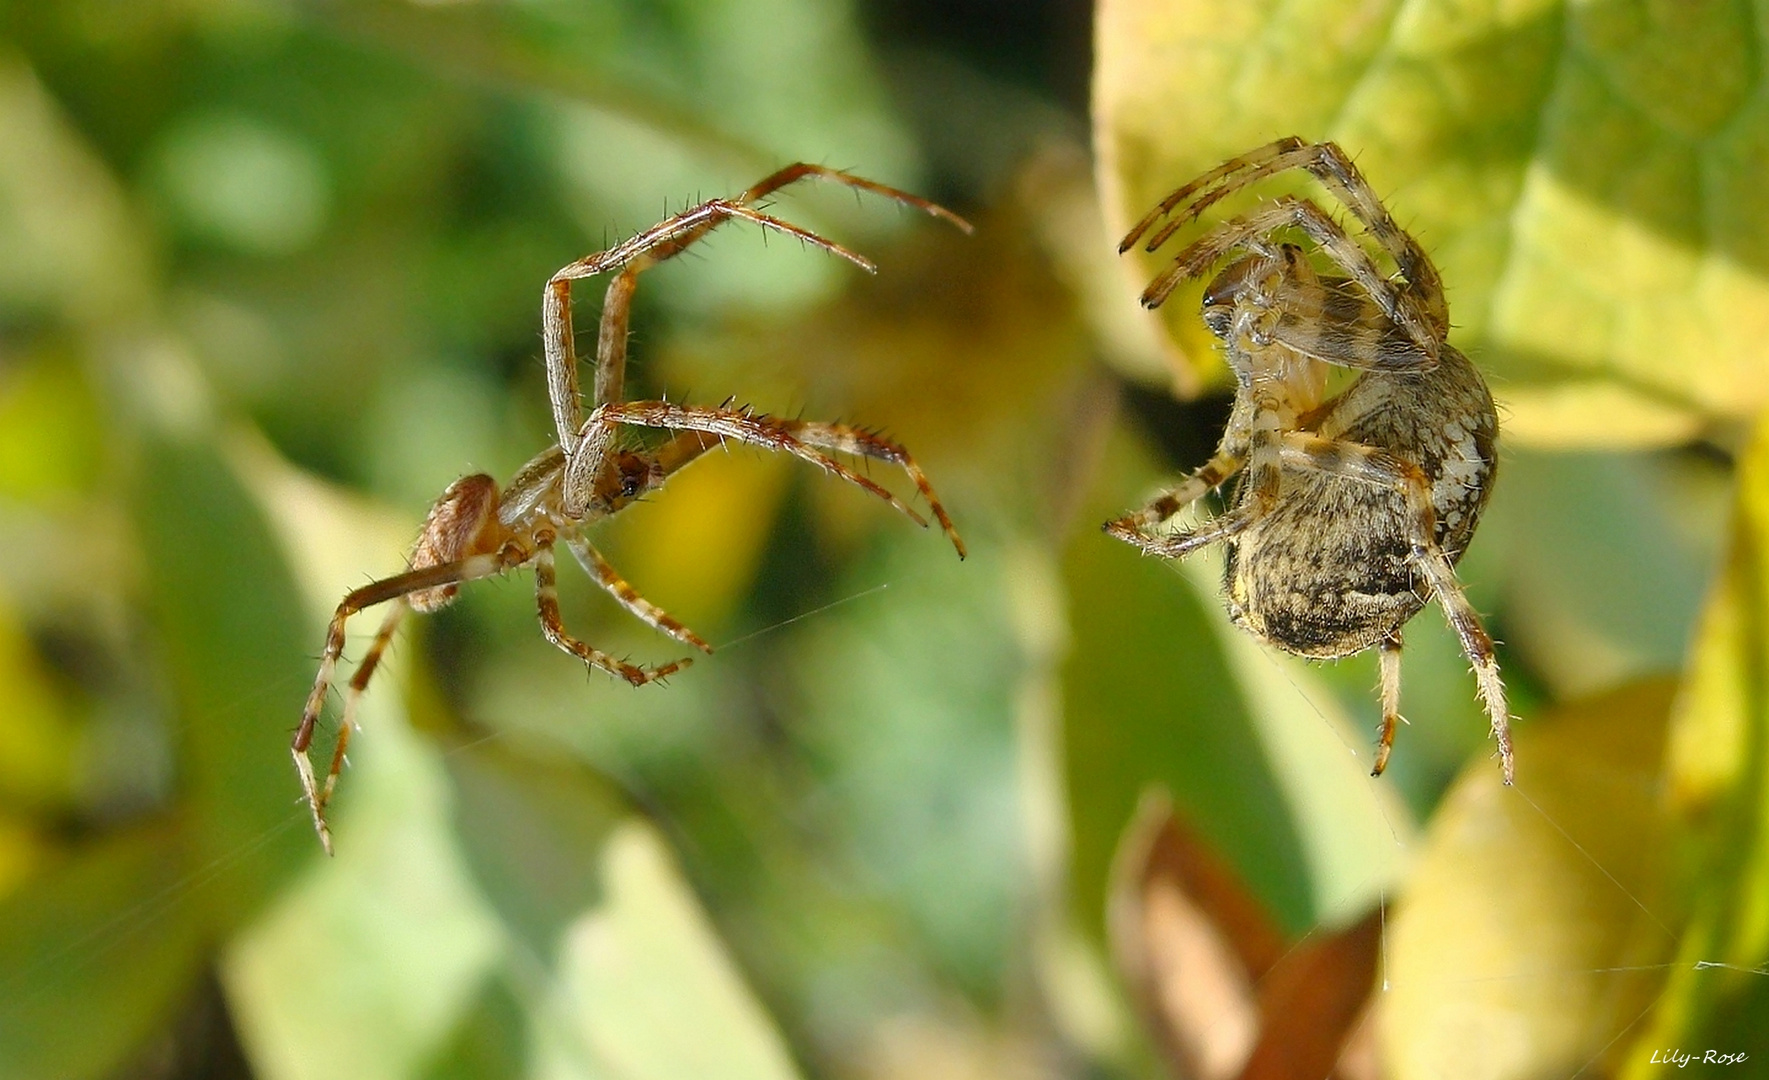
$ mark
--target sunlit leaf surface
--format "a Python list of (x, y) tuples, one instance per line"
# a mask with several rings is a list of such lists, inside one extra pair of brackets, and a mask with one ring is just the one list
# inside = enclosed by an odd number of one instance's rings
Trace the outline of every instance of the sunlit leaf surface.
[[(1098, 19), (1094, 104), (1102, 193), (1112, 227), (1126, 226), (1173, 189), (1230, 156), (1288, 134), (1339, 141), (1442, 270), (1456, 327), (1451, 338), (1493, 375), (1510, 439), (1554, 446), (1648, 445), (1681, 442), (1712, 424), (1747, 418), (1769, 398), (1769, 209), (1757, 193), (1769, 145), (1769, 118), (1754, 57), (1764, 32), (1743, 7), (1718, 0), (1671, 5), (1617, 3), (1403, 4), (1395, 0), (1172, 4), (1156, 0), (1104, 0)], [(1170, 300), (1168, 323), (1197, 371), (1214, 372), (1208, 340), (1196, 319), (1199, 282)], [(1159, 260), (1126, 259), (1127, 288), (1140, 288)]]
[(1518, 737), (1518, 784), (1506, 789), (1494, 769), (1472, 765), (1450, 792), (1424, 840), (1415, 872), (1390, 922), (1379, 1014), (1383, 1062), (1395, 1079), (1569, 1075), (1626, 1061), (1635, 1027), (1659, 991), (1681, 922), (1669, 887), (1668, 826), (1655, 785), (1672, 686), (1657, 682), (1636, 685), (1566, 708), (1544, 728)]
[(1685, 690), (1673, 713), (1668, 757), (1670, 800), (1689, 858), (1686, 870), (1692, 917), (1669, 986), (1639, 1046), (1668, 1046), (1707, 1041), (1726, 1045), (1761, 1029), (1769, 1010), (1769, 992), (1761, 971), (1769, 956), (1764, 913), (1769, 894), (1769, 796), (1764, 787), (1765, 732), (1769, 730), (1769, 701), (1765, 700), (1764, 672), (1769, 650), (1763, 614), (1769, 610), (1765, 556), (1769, 530), (1769, 440), (1760, 426), (1741, 464), (1735, 513), (1725, 565), (1704, 610)]

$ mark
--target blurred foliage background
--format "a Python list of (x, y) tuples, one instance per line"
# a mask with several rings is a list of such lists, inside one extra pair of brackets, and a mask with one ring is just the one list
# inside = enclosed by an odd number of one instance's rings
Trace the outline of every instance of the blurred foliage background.
[[(1769, 98), (1749, 50), (1769, 32), (1729, 4), (1523, 3), (1475, 12), (1432, 1), (1043, 0), (68, 1), (0, 6), (0, 978), (0, 1077), (1144, 1077), (1187, 1066), (1173, 1030), (1216, 1030), (1195, 968), (1132, 956), (1105, 912), (1135, 901), (1138, 845), (1113, 855), (1152, 785), (1246, 891), (1287, 957), (1378, 918), (1379, 971), (1322, 959), (1366, 996), (1343, 1076), (1643, 1075), (1655, 1047), (1769, 1052), (1769, 677), (1769, 440), (1750, 433), (1769, 386), (1769, 202), (1761, 197)], [(1500, 482), (1462, 575), (1497, 636), (1520, 727), (1518, 789), (1501, 789), (1465, 661), (1434, 611), (1409, 626), (1401, 738), (1387, 777), (1366, 777), (1376, 715), (1372, 657), (1313, 667), (1262, 650), (1227, 626), (1208, 558), (1182, 568), (1140, 559), (1096, 528), (1210, 453), (1228, 408), (1223, 376), (1183, 295), (1156, 321), (1133, 303), (1151, 267), (1112, 256), (1114, 237), (1162, 193), (1229, 155), (1291, 131), (1343, 141), (1444, 270), (1460, 345), (1491, 373), (1506, 423)], [(917, 453), (971, 543), (971, 560), (803, 464), (742, 449), (707, 458), (594, 536), (635, 585), (719, 647), (666, 687), (635, 690), (584, 670), (539, 638), (526, 574), (468, 587), (450, 610), (408, 623), (368, 701), (334, 815), (339, 855), (321, 858), (286, 753), (332, 606), (348, 587), (396, 570), (430, 500), (467, 471), (506, 476), (552, 440), (538, 337), (538, 291), (551, 271), (700, 198), (730, 193), (799, 158), (840, 167), (938, 199), (979, 225), (969, 238), (847, 191), (790, 190), (776, 210), (877, 259), (879, 275), (735, 226), (640, 282), (630, 392), (882, 426)], [(677, 651), (565, 570), (566, 622), (592, 644), (653, 662)], [(1139, 971), (1166, 997), (1137, 1005)]]

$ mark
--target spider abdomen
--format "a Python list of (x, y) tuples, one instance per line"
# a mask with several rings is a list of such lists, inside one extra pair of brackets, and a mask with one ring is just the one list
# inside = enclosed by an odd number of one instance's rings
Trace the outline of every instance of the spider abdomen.
[[(1409, 508), (1405, 494), (1354, 478), (1287, 466), (1281, 472), (1280, 493), (1272, 509), (1228, 542), (1224, 590), (1233, 620), (1254, 635), (1289, 652), (1313, 658), (1338, 658), (1371, 648), (1409, 620), (1426, 602), (1427, 592), (1410, 559)], [(1412, 374), (1366, 373), (1325, 407), (1314, 428), (1319, 436), (1387, 451), (1394, 458), (1416, 464), (1430, 485), (1436, 540), (1453, 566), (1467, 547), (1485, 504), (1495, 466), (1496, 417), (1491, 397), (1472, 365), (1460, 352), (1446, 345), (1434, 370)]]

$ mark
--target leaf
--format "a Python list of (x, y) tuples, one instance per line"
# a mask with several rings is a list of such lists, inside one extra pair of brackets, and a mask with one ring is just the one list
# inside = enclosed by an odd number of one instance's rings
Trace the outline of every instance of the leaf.
[(1312, 932), (1287, 950), (1267, 914), (1236, 876), (1173, 812), (1164, 794), (1148, 792), (1125, 834), (1115, 866), (1111, 924), (1114, 954), (1176, 1076), (1213, 1080), (1311, 1080), (1332, 1074), (1371, 994), (1381, 932), (1381, 913), (1374, 911), (1350, 928)]
[(1693, 911), (1667, 991), (1638, 1047), (1684, 1047), (1761, 1032), (1769, 1009), (1762, 969), (1769, 955), (1769, 759), (1769, 625), (1769, 423), (1761, 423), (1740, 464), (1730, 550), (1701, 618), (1682, 694), (1672, 715), (1668, 754), (1669, 788)]
[[(352, 742), (356, 762), (340, 790), (349, 794), (335, 818), (336, 858), (307, 862), (308, 870), (262, 917), (231, 941), (221, 967), (228, 1000), (255, 1073), (269, 1080), (312, 1080), (344, 1076), (373, 1080), (409, 1077), (434, 1061), (491, 973), (503, 951), (505, 932), (476, 890), (450, 829), (447, 782), (436, 748), (407, 729), (389, 680), (364, 699), (363, 732)], [(296, 827), (290, 830), (308, 851), (318, 848), (303, 811), (297, 810)], [(291, 802), (290, 777), (279, 777), (279, 798), (286, 807)]]
[[(0, 592), (0, 685), (6, 689), (7, 707), (0, 715), (0, 804), (12, 809), (53, 809), (65, 812), (73, 802), (79, 731), (69, 714), (70, 710), (30, 642), (14, 608)], [(0, 868), (0, 895), (5, 895), (8, 872)]]
[(1489, 762), (1471, 762), (1434, 817), (1402, 902), (1390, 920), (1379, 1017), (1382, 1060), (1393, 1080), (1566, 1076), (1622, 1062), (1628, 1035), (1650, 1007), (1662, 981), (1663, 963), (1675, 948), (1678, 919), (1668, 879), (1668, 820), (1657, 794), (1670, 682), (1639, 683), (1562, 709), (1517, 733), (1517, 787), (1505, 788)]
[(631, 813), (618, 793), (586, 768), (528, 760), (492, 744), (451, 754), (447, 762), (459, 796), (456, 805), (457, 828), (473, 874), (514, 939), (542, 962), (556, 954), (567, 928), (584, 911), (606, 900), (600, 856), (612, 830)]
[(8, 48), (0, 50), (0, 143), (9, 149), (0, 159), (0, 246), (9, 256), (0, 262), (0, 306), (10, 314), (54, 312), (76, 327), (139, 316), (149, 306), (151, 291), (148, 253), (123, 191), (60, 111), (28, 65)]
[[(1769, 397), (1769, 207), (1757, 194), (1769, 155), (1769, 108), (1756, 59), (1765, 32), (1743, 6), (1716, 0), (1664, 5), (1536, 0), (1471, 9), (1438, 0), (1334, 2), (1103, 0), (1097, 12), (1094, 110), (1101, 188), (1110, 225), (1124, 228), (1173, 189), (1232, 156), (1284, 135), (1336, 140), (1353, 155), (1378, 195), (1435, 258), (1448, 288), (1457, 343), (1491, 371), (1514, 439), (1566, 445), (1640, 445), (1684, 440), (1705, 424), (1751, 416)], [(1201, 281), (1171, 299), (1166, 324), (1199, 370), (1218, 372), (1196, 313)], [(1126, 259), (1127, 288), (1142, 288), (1159, 259)]]
[(292, 800), (297, 792), (285, 744), (313, 664), (294, 583), (262, 513), (219, 453), (200, 438), (156, 432), (145, 437), (133, 506), (156, 626), (172, 692), (182, 775), (202, 860), (219, 859), (217, 884), (206, 892), (224, 929), (253, 912), (313, 849)]
[(495, 973), (485, 981), (475, 1003), (421, 1075), (422, 1080), (519, 1080), (527, 1075), (526, 1060), (527, 1016), (501, 973)]
[[(1682, 667), (1711, 575), (1719, 564), (1730, 495), (1730, 471), (1692, 456), (1657, 453), (1543, 453), (1528, 451), (1508, 455), (1472, 554), (1488, 555), (1486, 580), (1500, 582), (1502, 621), (1515, 658), (1560, 699), (1569, 700)], [(1517, 703), (1515, 712), (1528, 717), (1527, 706)], [(1479, 581), (1479, 569), (1463, 577)]]
[[(884, 897), (911, 933), (903, 935), (932, 971), (980, 998), (997, 986), (1014, 948), (1016, 922), (1008, 916), (1027, 865), (1015, 678), (1031, 665), (1010, 621), (1014, 569), (1020, 569), (1033, 591), (1048, 583), (1042, 553), (1018, 550), (1005, 530), (971, 538), (973, 558), (961, 563), (931, 535), (911, 528), (891, 528), (875, 538), (875, 558), (859, 561), (838, 584), (836, 596), (858, 597), (885, 586), (878, 595), (794, 627), (792, 670), (803, 704), (795, 734), (823, 782), (822, 826), (838, 836), (851, 890)], [(860, 956), (870, 982), (884, 976), (875, 957)]]
[(798, 1076), (784, 1041), (752, 996), (656, 830), (629, 810), (597, 777), (580, 767), (548, 765), (481, 744), (449, 756), (459, 793), (459, 828), (475, 874), (521, 947), (512, 960), (512, 980), (523, 990), (532, 1022), (533, 1077), (606, 1076), (634, 1080), (703, 1076), (779, 1080)]
[(1306, 661), (1265, 646), (1232, 623), (1217, 595), (1222, 577), (1220, 550), (1187, 558), (1182, 570), (1199, 594), (1211, 597), (1205, 611), (1244, 696), (1262, 750), (1281, 789), (1301, 839), (1314, 895), (1315, 918), (1337, 923), (1375, 903), (1383, 890), (1399, 881), (1415, 839), (1415, 822), (1392, 788), (1368, 774), (1373, 739), (1356, 728)]
[[(200, 906), (189, 902), (192, 891), (204, 883), (186, 874), (186, 838), (170, 822), (153, 828), (120, 833), (85, 847), (14, 892), (0, 907), (0, 1076), (8, 1080), (80, 1080), (112, 1076), (121, 1061), (142, 1048), (195, 983), (205, 956), (207, 941)], [(68, 1023), (69, 1010), (77, 1005), (78, 1023)]]
[(1219, 639), (1213, 633), (1206, 606), (1215, 600), (1200, 596), (1166, 565), (1104, 543), (1092, 531), (1079, 537), (1064, 560), (1074, 644), (1064, 671), (1064, 760), (1074, 842), (1073, 874), (1076, 905), (1087, 925), (1096, 926), (1105, 909), (1107, 870), (1119, 835), (1149, 783), (1163, 784), (1188, 820), (1228, 858), (1286, 931), (1299, 932), (1314, 920), (1303, 843)]

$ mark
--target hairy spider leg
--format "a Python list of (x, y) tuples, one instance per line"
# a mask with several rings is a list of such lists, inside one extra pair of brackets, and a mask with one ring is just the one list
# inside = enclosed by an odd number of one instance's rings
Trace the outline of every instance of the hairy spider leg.
[(1403, 642), (1401, 631), (1397, 629), (1384, 638), (1378, 645), (1380, 703), (1382, 715), (1378, 745), (1374, 759), (1371, 776), (1380, 776), (1385, 771), (1399, 724), (1405, 722), (1399, 712), (1401, 665)]
[[(1213, 203), (1261, 179), (1296, 168), (1303, 168), (1323, 183), (1359, 220), (1374, 240), (1393, 258), (1407, 286), (1401, 296), (1409, 296), (1430, 332), (1430, 341), (1440, 340), (1449, 330), (1447, 306), (1440, 275), (1417, 241), (1394, 221), (1366, 179), (1340, 147), (1334, 142), (1307, 143), (1295, 136), (1283, 138), (1226, 162), (1173, 193), (1140, 221), (1120, 245), (1120, 253), (1128, 250), (1155, 221), (1196, 197), (1184, 214), (1169, 222), (1148, 241), (1147, 251), (1159, 249), (1185, 222), (1198, 219)], [(1396, 319), (1423, 348), (1429, 343), (1409, 320)]]
[(1153, 498), (1140, 509), (1108, 523), (1103, 527), (1110, 535), (1133, 542), (1143, 530), (1162, 524), (1232, 478), (1245, 465), (1246, 453), (1243, 447), (1233, 451), (1221, 449), (1207, 462), (1183, 478), (1180, 482)]
[(1285, 244), (1281, 250), (1285, 263), (1269, 298), (1269, 310), (1276, 313), (1264, 330), (1271, 340), (1304, 355), (1334, 365), (1360, 370), (1395, 371), (1422, 370), (1432, 366), (1430, 359), (1406, 333), (1348, 278), (1318, 275), (1295, 245)]
[(649, 668), (627, 662), (591, 646), (572, 636), (564, 627), (558, 604), (554, 552), (553, 547), (556, 537), (551, 532), (541, 531), (536, 534), (536, 545), (532, 558), (536, 579), (537, 606), (544, 636), (555, 646), (590, 666), (622, 678), (635, 687), (666, 678), (691, 665), (693, 659), (686, 657), (670, 663)]
[(660, 632), (709, 654), (714, 649), (701, 637), (665, 611), (640, 595), (599, 552), (580, 535), (566, 537), (567, 545), (590, 578), (613, 597), (625, 610)]
[[(719, 199), (700, 204), (638, 234), (619, 245), (563, 267), (550, 278), (542, 292), (543, 343), (548, 373), (550, 398), (561, 445), (568, 458), (576, 456), (583, 418), (571, 306), (571, 282), (620, 269), (606, 296), (599, 334), (596, 386), (603, 392), (617, 392), (623, 383), (631, 299), (636, 289), (637, 275), (645, 269), (676, 254), (723, 222), (738, 218), (796, 238), (847, 260), (869, 273), (876, 268), (868, 259), (815, 233), (732, 200)], [(596, 405), (616, 399), (598, 398)]]
[[(290, 748), (318, 834), (327, 852), (331, 852), (331, 837), (324, 816), (327, 799), (342, 764), (343, 748), (335, 751), (323, 794), (319, 788), (308, 752), (345, 643), (346, 624), (350, 616), (366, 608), (388, 601), (398, 601), (403, 608), (409, 595), (493, 576), (522, 563), (520, 550), (512, 545), (498, 552), (477, 554), (456, 560), (414, 569), (367, 584), (348, 593), (337, 607), (330, 622), (319, 671)], [(374, 664), (367, 665), (371, 676), (385, 647), (381, 635), (377, 634)], [(339, 741), (348, 741), (347, 726), (340, 729)], [(366, 675), (360, 680), (364, 688), (367, 683)]]
[(570, 281), (621, 270), (606, 293), (599, 336), (594, 406), (621, 400), (631, 299), (640, 272), (680, 253), (726, 220), (742, 219), (792, 236), (844, 258), (870, 273), (875, 268), (869, 260), (815, 233), (756, 210), (751, 205), (802, 178), (821, 179), (877, 194), (944, 220), (968, 234), (974, 230), (963, 218), (929, 201), (891, 187), (824, 166), (798, 163), (782, 168), (735, 197), (704, 202), (642, 232), (619, 245), (564, 267), (550, 279), (543, 293), (543, 319), (550, 391), (561, 444), (571, 456), (583, 420), (570, 307)]
[[(1157, 222), (1188, 202), (1194, 195), (1225, 181), (1234, 175), (1257, 167), (1262, 163), (1306, 146), (1306, 142), (1298, 137), (1289, 135), (1239, 156), (1229, 158), (1171, 192), (1142, 217), (1119, 243), (1118, 254), (1125, 254)], [(1199, 214), (1195, 210), (1179, 220), (1194, 220)], [(1247, 181), (1242, 180), (1229, 186), (1229, 190), (1244, 186)]]
[(1349, 237), (1325, 211), (1308, 201), (1286, 195), (1216, 227), (1184, 249), (1167, 269), (1155, 277), (1140, 297), (1144, 306), (1152, 309), (1161, 305), (1182, 281), (1200, 275), (1225, 254), (1240, 248), (1271, 255), (1263, 240), (1270, 234), (1285, 227), (1298, 227), (1307, 234), (1331, 260), (1344, 269), (1421, 348), (1416, 368), (1423, 370), (1435, 365), (1440, 343), (1417, 309), (1377, 268), (1366, 250)]
[(944, 532), (953, 544), (961, 559), (966, 557), (967, 550), (950, 517), (933, 490), (931, 483), (905, 447), (873, 432), (843, 424), (794, 420), (776, 420), (783, 431), (807, 445), (883, 461), (901, 467), (915, 486)]
[(321, 806), (329, 805), (335, 790), (336, 782), (345, 764), (348, 745), (352, 733), (359, 726), (356, 718), (361, 698), (410, 606), (407, 598), (402, 597), (391, 601), (388, 611), (369, 648), (353, 673), (345, 692), (343, 713), (335, 739), (332, 757), (320, 799)]
[[(1256, 384), (1253, 412), (1246, 424), (1245, 476), (1242, 496), (1234, 507), (1190, 529), (1162, 536), (1148, 530), (1162, 518), (1147, 523), (1139, 519), (1162, 514), (1169, 504), (1166, 497), (1158, 498), (1140, 513), (1106, 524), (1107, 534), (1136, 546), (1146, 554), (1167, 558), (1180, 558), (1209, 545), (1234, 537), (1266, 515), (1277, 504), (1281, 475), (1281, 450), (1285, 411), (1273, 388)], [(1215, 458), (1199, 471), (1210, 470), (1205, 479), (1215, 475)], [(1175, 497), (1191, 493), (1185, 482), (1175, 489)]]
[(1104, 530), (1112, 536), (1133, 543), (1149, 529), (1162, 524), (1229, 480), (1245, 466), (1250, 452), (1249, 434), (1254, 407), (1251, 397), (1238, 399), (1232, 410), (1219, 446), (1210, 460), (1146, 503), (1142, 508), (1104, 525)]
[(1455, 575), (1453, 567), (1436, 540), (1436, 514), (1431, 501), (1429, 482), (1420, 468), (1402, 461), (1385, 451), (1357, 443), (1292, 432), (1282, 438), (1282, 464), (1358, 480), (1403, 493), (1408, 505), (1409, 562), (1421, 574), (1432, 596), (1436, 598), (1473, 669), (1481, 698), (1487, 710), (1506, 785), (1514, 783), (1515, 771), (1505, 691), (1499, 674), (1494, 644)]
[[(641, 401), (600, 405), (585, 423), (582, 437), (585, 442), (606, 441), (614, 425), (627, 425), (685, 431), (696, 431), (792, 454), (882, 499), (924, 528), (927, 521), (885, 488), (818, 450), (812, 442), (836, 448), (901, 464), (922, 491), (944, 532), (962, 557), (966, 551), (936, 494), (903, 448), (873, 435), (858, 439), (856, 430), (837, 425), (822, 425), (799, 421), (784, 421), (748, 410), (686, 406), (660, 401)], [(566, 485), (568, 493), (576, 482), (568, 475)]]

